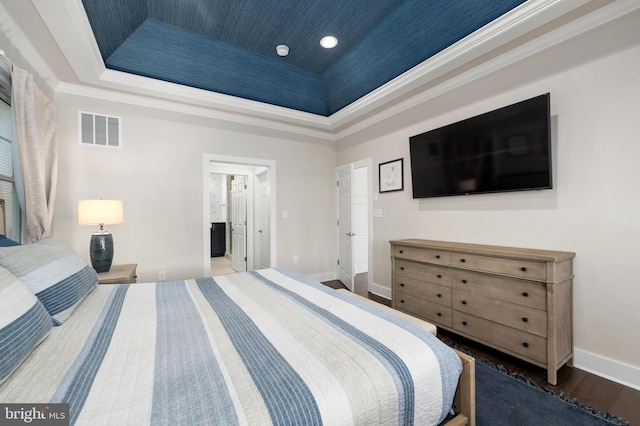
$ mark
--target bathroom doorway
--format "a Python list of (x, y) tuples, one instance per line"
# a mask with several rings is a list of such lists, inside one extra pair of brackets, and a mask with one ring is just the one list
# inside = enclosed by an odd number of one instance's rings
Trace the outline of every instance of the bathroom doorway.
[[(275, 199), (276, 190), (275, 185), (276, 168), (275, 161), (240, 157), (233, 157), (214, 154), (203, 154), (203, 230), (204, 240), (203, 267), (205, 276), (218, 272), (229, 273), (246, 270), (252, 270), (276, 266)], [(223, 256), (211, 257), (212, 240), (216, 235), (213, 229), (215, 223), (225, 223), (225, 251)], [(226, 195), (216, 196), (221, 190), (210, 183), (215, 180), (226, 182), (225, 187)], [(211, 177), (225, 175), (225, 179)], [(220, 213), (225, 209), (226, 215)]]

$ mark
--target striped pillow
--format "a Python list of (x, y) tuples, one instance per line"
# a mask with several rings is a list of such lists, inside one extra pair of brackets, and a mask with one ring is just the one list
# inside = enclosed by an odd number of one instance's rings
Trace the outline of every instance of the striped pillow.
[(48, 238), (33, 243), (14, 247), (0, 248), (0, 265), (19, 277), (38, 298), (42, 303), (53, 319), (54, 325), (60, 325), (67, 319), (84, 296), (95, 287), (98, 281), (97, 273), (77, 254), (65, 244), (52, 238)]
[(0, 268), (0, 384), (4, 381), (11, 373), (47, 335), (52, 328), (52, 320), (44, 307), (33, 294), (15, 275), (3, 268)]

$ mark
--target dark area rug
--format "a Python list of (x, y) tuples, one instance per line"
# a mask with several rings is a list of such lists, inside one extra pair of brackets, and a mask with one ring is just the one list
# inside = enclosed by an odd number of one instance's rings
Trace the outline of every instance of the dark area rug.
[(566, 398), (560, 393), (555, 392), (548, 388), (541, 388), (532, 380), (518, 373), (508, 373), (503, 366), (497, 366), (484, 359), (476, 358), (476, 417), (478, 426), (590, 426), (613, 425), (629, 425), (626, 421), (610, 414), (579, 403), (572, 398)]

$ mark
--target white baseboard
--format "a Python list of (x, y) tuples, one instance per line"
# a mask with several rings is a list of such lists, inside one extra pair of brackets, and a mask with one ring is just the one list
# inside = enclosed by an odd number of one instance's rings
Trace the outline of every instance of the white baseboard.
[(577, 368), (635, 389), (640, 390), (640, 368), (626, 364), (585, 351), (578, 349), (574, 349), (574, 366)]
[(391, 300), (391, 289), (387, 287), (382, 286), (375, 283), (372, 283), (371, 287), (367, 290), (370, 292), (378, 296)]

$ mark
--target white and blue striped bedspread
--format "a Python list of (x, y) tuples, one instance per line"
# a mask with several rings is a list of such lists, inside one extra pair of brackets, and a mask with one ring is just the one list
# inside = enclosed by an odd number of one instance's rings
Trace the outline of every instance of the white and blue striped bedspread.
[(288, 271), (276, 269), (174, 282), (108, 286), (98, 286), (104, 301), (76, 354), (51, 390), (50, 402), (69, 402), (72, 424), (234, 425), (238, 424), (323, 425), (427, 425), (440, 423), (449, 412), (461, 368), (460, 360), (455, 353), (429, 333), (413, 323)]

